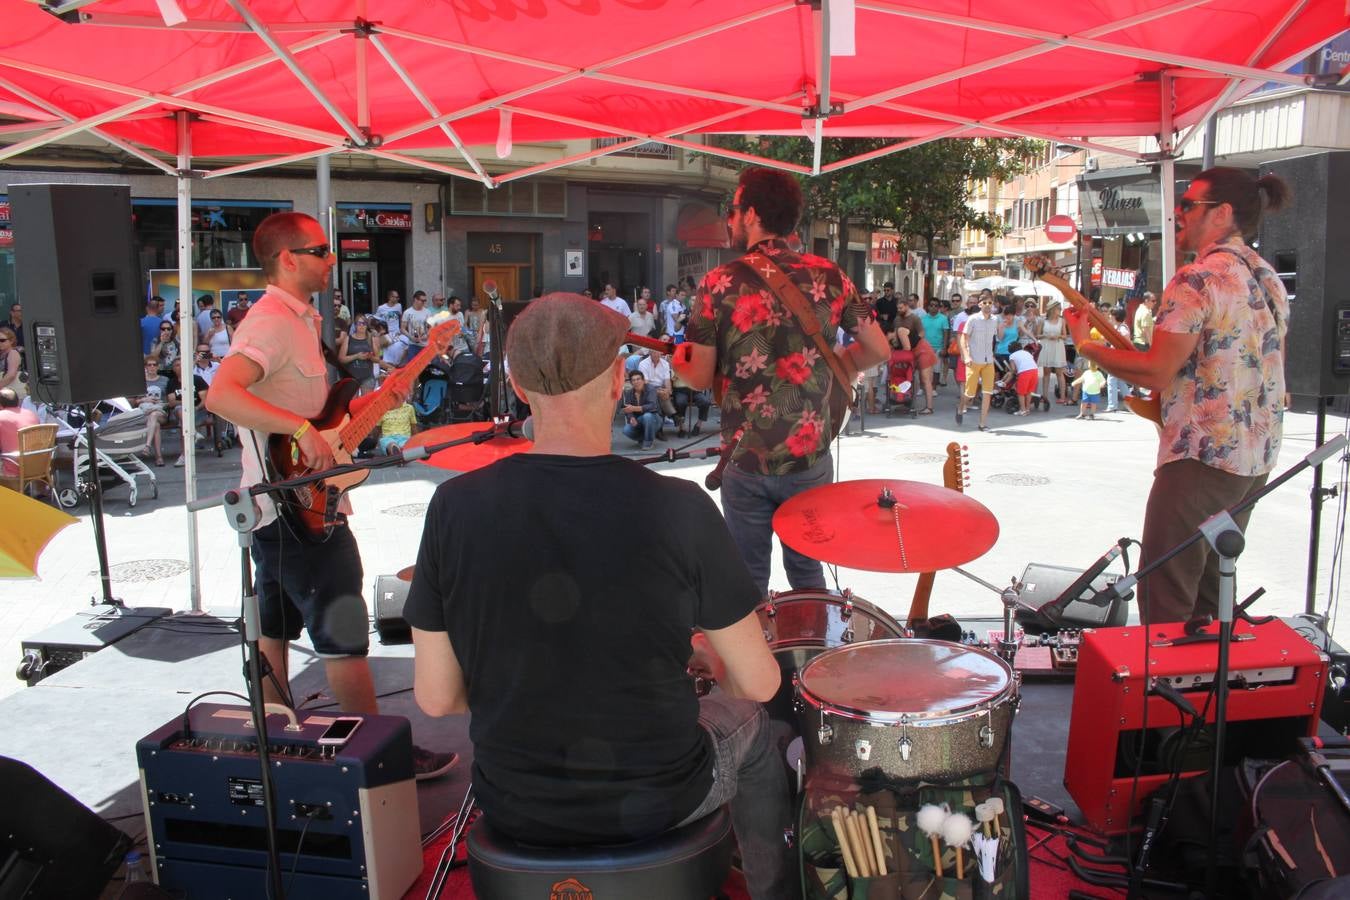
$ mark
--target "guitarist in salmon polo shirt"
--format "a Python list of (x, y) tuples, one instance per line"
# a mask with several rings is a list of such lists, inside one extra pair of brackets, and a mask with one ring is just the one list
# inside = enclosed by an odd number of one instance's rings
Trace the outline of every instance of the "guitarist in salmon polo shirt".
[[(1239, 169), (1216, 167), (1197, 174), (1175, 206), (1177, 254), (1195, 253), (1194, 262), (1180, 268), (1165, 288), (1147, 350), (1113, 349), (1089, 337), (1090, 324), (1076, 309), (1066, 315), (1079, 354), (1120, 378), (1155, 392), (1161, 401), (1161, 432), (1155, 479), (1147, 504), (1143, 531), (1141, 567), (1190, 536), (1209, 516), (1233, 506), (1263, 486), (1279, 455), (1285, 404), (1284, 358), (1290, 308), (1285, 289), (1275, 270), (1243, 240), (1256, 232), (1263, 209), (1278, 210), (1287, 201), (1288, 187), (1273, 174), (1258, 179)], [(1142, 581), (1141, 616), (1145, 622), (1184, 621), (1218, 613), (1218, 556), (1202, 539)], [(1251, 508), (1233, 517), (1245, 529)]]
[[(310, 301), (312, 293), (327, 291), (335, 257), (319, 222), (306, 214), (288, 212), (271, 215), (259, 225), (251, 242), (269, 285), (242, 322), (212, 384), (207, 400), (208, 409), (241, 428), (244, 488), (268, 479), (263, 466), (270, 435), (291, 435), (299, 461), (314, 471), (334, 465), (334, 449), (309, 421), (323, 411), (329, 395), (327, 367), (320, 339), (322, 319)], [(304, 626), (325, 667), (327, 681), (343, 712), (373, 714), (379, 712), (368, 662), (367, 610), (361, 592), (363, 573), (359, 550), (344, 517), (351, 509), (343, 498), (338, 519), (324, 540), (317, 540), (278, 514), (271, 497), (255, 497), (261, 514), (251, 547), (262, 622), (260, 646), (276, 677), (264, 686), (268, 702), (285, 702), (278, 685), (288, 682), (288, 647)], [(419, 780), (441, 776), (457, 762), (457, 754), (433, 752), (414, 746), (414, 766)], [(349, 409), (353, 414), (383, 393), (375, 392), (356, 399)], [(402, 381), (391, 383), (391, 389), (402, 390)]]

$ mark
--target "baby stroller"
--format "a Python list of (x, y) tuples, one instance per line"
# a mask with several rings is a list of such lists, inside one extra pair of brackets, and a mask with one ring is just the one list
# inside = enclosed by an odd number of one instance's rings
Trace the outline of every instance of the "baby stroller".
[(1020, 406), (1016, 386), (1016, 367), (1007, 361), (999, 364), (994, 390), (990, 399), (990, 409), (1002, 409), (1008, 413), (1016, 413)]
[[(139, 480), (148, 481), (153, 498), (159, 496), (156, 473), (137, 454), (145, 445), (148, 434), (145, 411), (139, 410), (117, 412), (105, 418), (95, 429), (95, 450), (104, 490), (122, 483), (129, 487), (128, 505), (135, 507), (139, 497)], [(76, 430), (73, 440), (74, 457), (72, 470), (76, 484), (90, 475), (89, 443), (83, 427), (83, 416), (71, 417), (69, 409), (63, 412), (54, 410), (53, 415)], [(62, 507), (70, 508), (78, 504), (81, 494), (77, 489), (58, 490), (57, 499)]]
[(913, 407), (914, 354), (911, 350), (894, 349), (886, 366), (886, 394), (887, 398), (886, 415), (890, 416), (896, 411), (914, 418), (917, 414)]
[(449, 394), (451, 373), (450, 368), (442, 359), (438, 358), (432, 361), (420, 376), (417, 388), (411, 401), (417, 417), (418, 424), (423, 427), (431, 427), (445, 424), (447, 416), (447, 398)]
[(457, 422), (483, 420), (487, 417), (483, 409), (486, 390), (486, 379), (483, 359), (471, 352), (461, 352), (449, 364), (450, 421)]

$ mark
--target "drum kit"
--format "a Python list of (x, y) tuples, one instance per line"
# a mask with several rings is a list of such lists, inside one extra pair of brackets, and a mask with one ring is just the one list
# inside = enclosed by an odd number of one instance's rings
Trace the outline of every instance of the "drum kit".
[[(768, 705), (771, 718), (792, 724), (803, 743), (805, 772), (845, 777), (872, 770), (896, 782), (949, 781), (991, 771), (1005, 756), (1017, 694), (1017, 682), (1009, 662), (979, 647), (914, 637), (909, 629), (883, 609), (848, 592), (804, 590), (772, 595), (757, 608), (764, 635), (783, 672), (783, 687)], [(822, 562), (870, 571), (921, 573), (959, 566), (985, 553), (998, 538), (998, 523), (986, 507), (957, 490), (913, 481), (859, 480), (822, 486), (799, 494), (780, 506), (772, 527), (785, 545)]]

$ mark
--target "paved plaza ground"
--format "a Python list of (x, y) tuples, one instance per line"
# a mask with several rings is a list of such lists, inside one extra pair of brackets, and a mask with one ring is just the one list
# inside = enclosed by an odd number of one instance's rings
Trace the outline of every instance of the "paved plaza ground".
[[(954, 420), (955, 389), (940, 389), (933, 417), (866, 416), (864, 433), (843, 437), (835, 450), (841, 480), (880, 478), (939, 483), (946, 445), (955, 440), (969, 447), (971, 495), (996, 515), (1002, 532), (994, 548), (965, 567), (990, 583), (1005, 584), (1031, 562), (1086, 567), (1122, 536), (1139, 536), (1157, 445), (1154, 426), (1129, 414), (1099, 414), (1095, 421), (1075, 421), (1076, 408), (1060, 407), (1024, 418), (991, 411), (991, 431), (979, 433), (973, 409), (960, 427)], [(148, 489), (131, 509), (124, 486), (106, 494), (105, 519), (114, 595), (129, 605), (191, 609), (184, 469), (154, 469), (160, 480), (159, 499), (150, 499)], [(39, 579), (8, 582), (0, 592), (0, 652), (18, 665), (21, 639), (86, 609), (101, 594), (93, 533), (87, 503), (74, 510), (81, 522), (58, 535), (41, 559)], [(1306, 472), (1261, 503), (1252, 519), (1247, 550), (1238, 563), (1239, 598), (1264, 585), (1259, 611), (1291, 614), (1305, 609), (1312, 474)], [(418, 464), (377, 472), (351, 495), (355, 511), (351, 521), (362, 552), (367, 585), (414, 562), (425, 504), (437, 484), (452, 474)], [(237, 541), (219, 509), (196, 516), (201, 607), (223, 619), (237, 615), (240, 591)], [(958, 616), (999, 615), (998, 595), (952, 572), (939, 573), (932, 595), (931, 611)], [(837, 573), (838, 584), (899, 616), (907, 611), (915, 576), (847, 570)], [(215, 496), (238, 482), (238, 449), (219, 457), (198, 451), (198, 496)], [(1287, 419), (1280, 471), (1298, 462), (1313, 447), (1315, 420), (1311, 412), (1293, 412)], [(1316, 604), (1325, 612), (1337, 526), (1334, 499), (1324, 508)], [(711, 460), (658, 464), (663, 474), (700, 481), (713, 465)], [(1350, 646), (1350, 616), (1342, 616), (1332, 630), (1339, 643)], [(634, 509), (634, 535), (660, 510)], [(615, 452), (644, 456), (615, 429)], [(0, 679), (0, 697), (24, 688), (21, 680)], [(1330, 435), (1345, 430), (1346, 420), (1337, 414), (1327, 423)], [(504, 566), (523, 548), (502, 547), (498, 551)], [(776, 554), (773, 588), (787, 588)], [(672, 433), (657, 449), (680, 445)], [(623, 540), (626, 536), (596, 535), (597, 540)]]

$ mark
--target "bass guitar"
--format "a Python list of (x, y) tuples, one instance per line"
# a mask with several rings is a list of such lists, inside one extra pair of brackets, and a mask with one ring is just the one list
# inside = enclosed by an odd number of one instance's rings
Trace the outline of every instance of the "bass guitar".
[[(1061, 270), (1055, 268), (1048, 257), (1038, 254), (1025, 257), (1023, 265), (1032, 276), (1040, 279), (1058, 289), (1075, 309), (1086, 315), (1103, 339), (1117, 349), (1132, 351), (1138, 351), (1132, 341), (1116, 329), (1116, 323), (1100, 311), (1094, 304), (1071, 287), (1064, 278)], [(1155, 396), (1147, 398), (1129, 396), (1123, 399), (1131, 411), (1161, 427), (1162, 423), (1159, 399)]]
[[(947, 445), (947, 458), (943, 466), (943, 486), (962, 493), (969, 484), (968, 462), (968, 449), (953, 441)], [(906, 625), (912, 629), (916, 623), (929, 617), (929, 600), (936, 572), (924, 572), (919, 574)]]
[[(311, 425), (331, 446), (336, 465), (351, 463), (353, 452), (379, 422), (384, 414), (405, 402), (399, 397), (411, 397), (417, 378), (433, 359), (447, 351), (461, 327), (458, 319), (450, 319), (435, 326), (428, 335), (428, 344), (409, 362), (388, 375), (380, 390), (373, 394), (356, 415), (350, 415), (349, 407), (360, 386), (355, 380), (345, 377), (332, 386), (323, 410), (310, 421)], [(277, 498), (277, 510), (297, 533), (318, 540), (326, 539), (339, 521), (338, 507), (344, 493), (367, 478), (368, 470), (358, 470), (325, 478), (281, 493)], [(306, 475), (312, 471), (302, 463), (298, 444), (291, 435), (270, 435), (267, 447), (267, 461), (276, 480), (285, 480)]]

